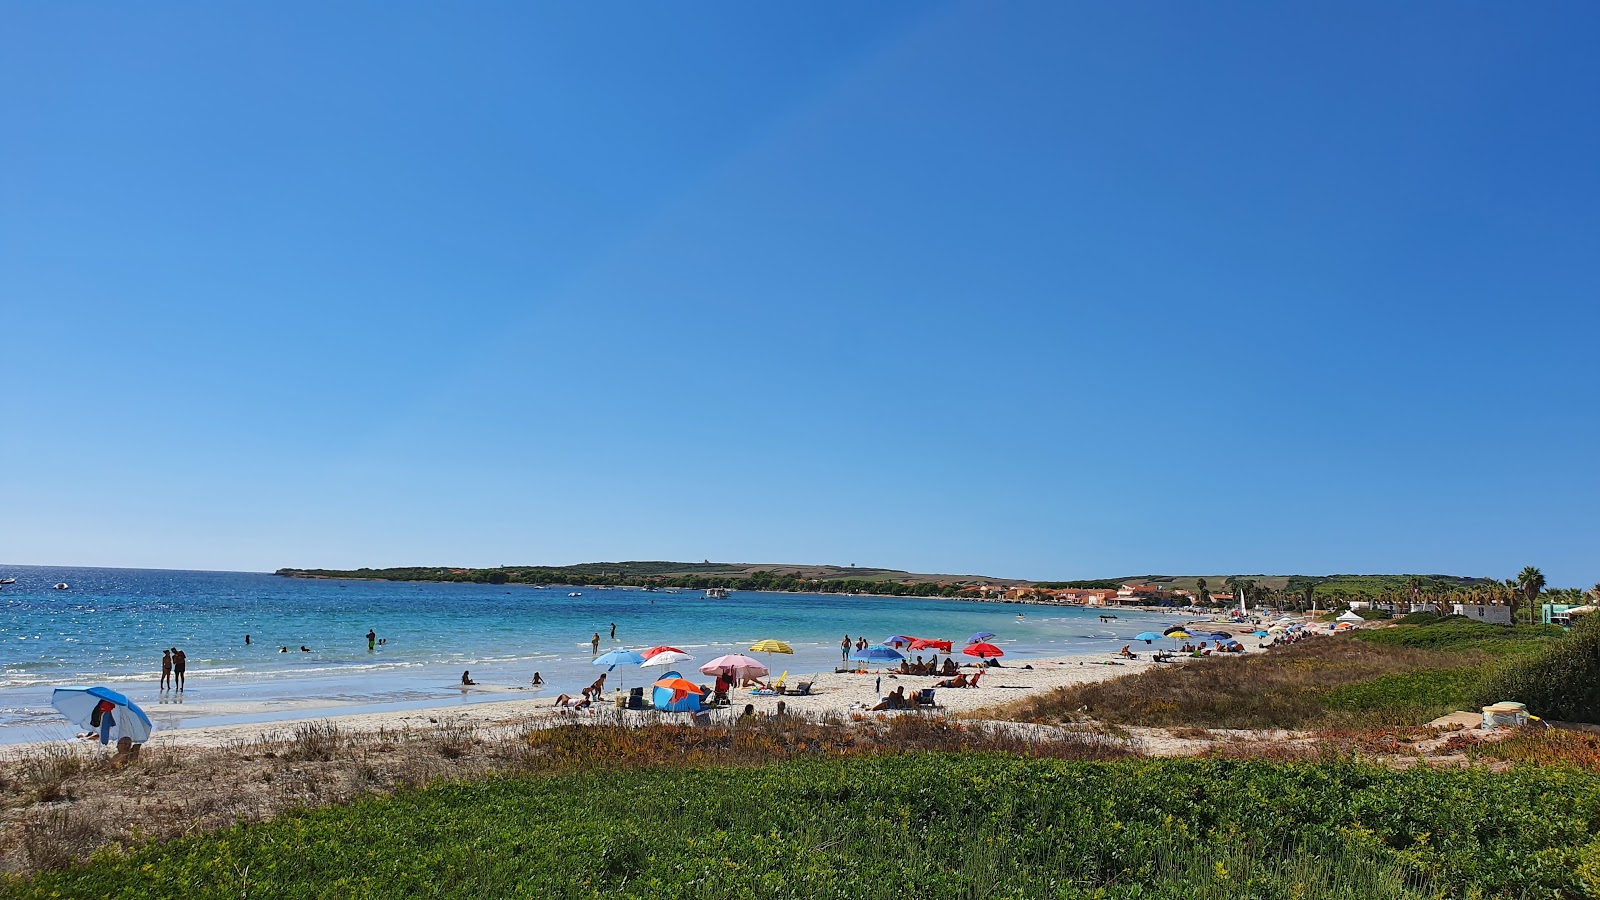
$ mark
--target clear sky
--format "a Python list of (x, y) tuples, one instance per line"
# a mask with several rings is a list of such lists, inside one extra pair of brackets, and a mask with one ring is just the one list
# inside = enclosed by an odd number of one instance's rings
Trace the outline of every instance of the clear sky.
[(0, 562), (244, 569), (671, 559), (864, 564), (1044, 579), (1155, 573), (1437, 572), (1507, 577), (1531, 563), (1562, 587), (1600, 581), (1600, 7), (1592, 3), (849, 3), (9, 4), (0, 7)]

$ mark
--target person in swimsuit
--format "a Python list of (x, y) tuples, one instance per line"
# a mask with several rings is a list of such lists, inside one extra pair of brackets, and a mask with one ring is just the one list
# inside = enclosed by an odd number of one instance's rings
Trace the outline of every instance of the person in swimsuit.
[(161, 671), (160, 690), (166, 690), (170, 687), (170, 683), (172, 668), (172, 650), (164, 650), (161, 665)]
[(366, 636), (369, 644), (369, 652), (371, 652), (375, 649), (377, 638), (375, 631), (370, 629)]
[(177, 691), (183, 691), (185, 687), (186, 674), (186, 655), (185, 651), (173, 648), (173, 684)]

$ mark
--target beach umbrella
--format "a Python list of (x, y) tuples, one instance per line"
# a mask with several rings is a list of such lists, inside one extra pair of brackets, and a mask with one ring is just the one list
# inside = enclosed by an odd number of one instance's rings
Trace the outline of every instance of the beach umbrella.
[(1148, 644), (1155, 640), (1162, 639), (1163, 635), (1152, 632), (1143, 632), (1135, 636), (1134, 640), (1140, 640), (1145, 642)]
[[(100, 730), (103, 744), (126, 737), (139, 744), (148, 740), (154, 726), (144, 711), (123, 695), (104, 687), (87, 688), (57, 688), (52, 693), (51, 705), (78, 728)], [(109, 702), (113, 708), (108, 714), (112, 724), (104, 726), (104, 718), (97, 719), (94, 712), (104, 702)]]
[(884, 645), (873, 645), (850, 654), (850, 659), (866, 662), (886, 662), (905, 659), (904, 655), (892, 648)]
[(748, 649), (753, 652), (793, 654), (793, 649), (787, 644), (781, 641), (773, 639), (767, 639), (756, 642)]
[(962, 652), (965, 655), (972, 656), (984, 659), (1004, 656), (1004, 651), (990, 643), (976, 643), (965, 648)]
[(1268, 636), (1269, 632), (1268, 631), (1260, 630), (1259, 629), (1253, 632), (1252, 631), (1253, 636), (1260, 637), (1264, 637)]
[(903, 635), (895, 635), (884, 639), (881, 644), (886, 646), (903, 645), (908, 645), (917, 639), (915, 637)]
[(1234, 634), (1217, 631), (1207, 635), (1210, 639), (1227, 641), (1234, 639)]
[(1175, 641), (1186, 640), (1192, 638), (1192, 635), (1186, 632), (1181, 630), (1177, 631), (1169, 632), (1164, 636)]
[(950, 654), (952, 646), (950, 641), (931, 639), (919, 639), (911, 641), (910, 650), (918, 650), (931, 648), (940, 650)]
[(673, 652), (683, 654), (684, 651), (676, 647), (661, 645), (641, 651), (639, 653), (647, 659), (651, 659), (658, 654), (664, 652)]
[(700, 668), (702, 674), (732, 676), (736, 681), (752, 676), (763, 676), (769, 674), (769, 670), (765, 665), (750, 657), (736, 654), (720, 656)]
[(672, 703), (681, 700), (690, 693), (700, 694), (700, 686), (689, 680), (679, 677), (668, 677), (653, 682), (651, 687), (667, 689), (673, 691)]
[[(608, 672), (614, 671), (618, 665), (626, 665), (641, 666), (646, 661), (644, 656), (638, 651), (619, 649), (605, 653), (591, 661), (593, 665), (608, 665)], [(618, 684), (620, 688), (623, 679), (619, 676)]]
[(1169, 636), (1175, 632), (1185, 632), (1187, 637), (1187, 633), (1184, 626), (1178, 625), (1173, 625), (1166, 628), (1163, 633)]
[(691, 661), (693, 657), (681, 651), (666, 649), (649, 656), (647, 660), (640, 665), (643, 667), (668, 666), (687, 661)]
[(604, 665), (609, 667), (608, 672), (619, 665), (640, 665), (645, 662), (646, 657), (638, 651), (619, 649), (605, 653), (592, 660), (592, 665)]
[(970, 645), (980, 643), (988, 640), (996, 636), (993, 632), (981, 631), (974, 634), (968, 638), (966, 643)]

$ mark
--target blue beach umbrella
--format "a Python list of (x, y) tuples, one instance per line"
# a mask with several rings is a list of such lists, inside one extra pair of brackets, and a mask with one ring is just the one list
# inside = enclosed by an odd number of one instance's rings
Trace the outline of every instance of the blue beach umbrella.
[(866, 662), (886, 662), (905, 659), (904, 655), (890, 647), (881, 644), (871, 646), (851, 653), (850, 659)]
[[(85, 688), (58, 688), (53, 691), (51, 705), (79, 728), (100, 730), (102, 744), (125, 737), (139, 744), (148, 740), (154, 726), (144, 711), (123, 695), (104, 687)], [(96, 720), (95, 711), (104, 700), (114, 707), (108, 714), (112, 724), (104, 726), (104, 718)]]
[(988, 641), (997, 635), (993, 632), (976, 632), (965, 641), (969, 645)]
[(637, 651), (620, 649), (607, 652), (591, 661), (593, 665), (605, 665), (609, 667), (609, 671), (619, 665), (640, 665), (647, 659)]
[[(619, 665), (626, 665), (641, 666), (647, 659), (637, 651), (620, 649), (607, 652), (594, 659), (591, 664), (608, 666), (608, 672), (614, 671), (615, 667)], [(619, 677), (619, 688), (621, 679)]]
[(1157, 640), (1163, 639), (1164, 635), (1153, 632), (1143, 632), (1135, 636), (1134, 640), (1140, 640), (1146, 642), (1147, 644)]
[(1253, 636), (1260, 637), (1265, 637), (1269, 636), (1269, 632), (1262, 630), (1257, 630), (1252, 632)]
[(1234, 640), (1234, 635), (1220, 631), (1211, 633), (1208, 637), (1215, 640), (1224, 641), (1229, 641)]
[(881, 643), (882, 645), (905, 644), (909, 644), (916, 639), (912, 636), (902, 635), (894, 635), (884, 639)]

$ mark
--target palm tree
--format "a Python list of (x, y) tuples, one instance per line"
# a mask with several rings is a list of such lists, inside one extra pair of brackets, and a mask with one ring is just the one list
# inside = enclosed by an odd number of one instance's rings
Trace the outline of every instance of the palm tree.
[(1531, 623), (1533, 619), (1533, 605), (1539, 593), (1546, 585), (1546, 579), (1538, 568), (1531, 566), (1526, 566), (1518, 575), (1515, 581), (1516, 586), (1521, 590), (1527, 601)]

